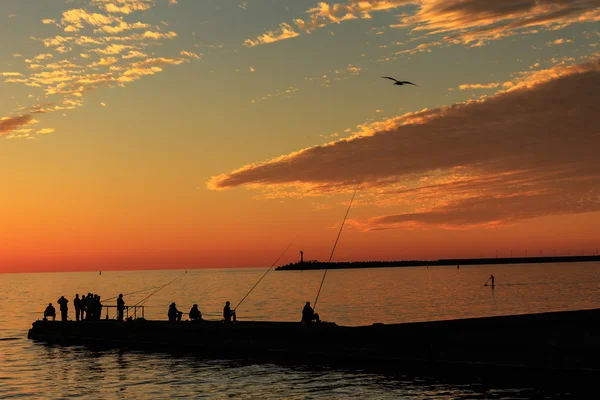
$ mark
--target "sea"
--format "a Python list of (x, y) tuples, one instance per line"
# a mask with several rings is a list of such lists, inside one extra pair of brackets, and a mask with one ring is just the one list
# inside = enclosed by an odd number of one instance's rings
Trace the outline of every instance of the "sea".
[[(115, 305), (115, 297), (123, 292), (127, 306), (145, 300), (145, 319), (167, 320), (168, 305), (174, 301), (185, 316), (193, 304), (197, 303), (205, 319), (219, 319), (225, 302), (229, 300), (234, 307), (249, 293), (237, 309), (238, 320), (300, 321), (302, 309), (306, 301), (314, 303), (324, 271), (272, 271), (266, 274), (267, 268), (240, 269), (232, 268), (149, 271), (103, 271), (70, 273), (0, 274), (0, 399), (165, 399), (176, 398), (199, 399), (547, 399), (576, 398), (569, 388), (558, 390), (539, 387), (496, 387), (476, 380), (456, 382), (433, 376), (412, 376), (409, 370), (402, 374), (385, 374), (336, 367), (258, 363), (242, 359), (205, 359), (197, 355), (177, 355), (136, 351), (101, 350), (78, 346), (49, 345), (26, 339), (33, 320), (41, 319), (46, 305), (51, 302), (58, 310), (57, 299), (63, 295), (70, 301), (69, 317), (74, 319), (73, 300), (76, 294), (98, 293), (105, 305)], [(396, 323), (600, 308), (600, 262), (579, 263), (442, 267), (423, 267), (335, 270), (328, 271), (316, 307), (321, 319), (349, 326), (368, 325), (374, 323)], [(495, 288), (485, 285), (491, 273), (495, 278)], [(112, 309), (108, 318), (116, 318)]]

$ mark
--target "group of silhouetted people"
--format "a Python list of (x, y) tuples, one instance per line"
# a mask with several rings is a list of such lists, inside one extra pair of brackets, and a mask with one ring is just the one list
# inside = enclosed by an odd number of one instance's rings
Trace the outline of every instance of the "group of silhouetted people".
[[(302, 317), (301, 322), (307, 324), (314, 322), (321, 322), (319, 315), (316, 313), (307, 301), (302, 311)], [(229, 301), (226, 301), (223, 311), (223, 322), (229, 323), (237, 321), (236, 311), (231, 309)], [(180, 311), (176, 308), (176, 303), (173, 302), (169, 307), (168, 314), (168, 320), (171, 322), (180, 322), (184, 313)], [(203, 321), (202, 316), (197, 304), (194, 304), (190, 310), (189, 315), (190, 321)]]
[[(100, 320), (102, 305), (100, 301), (100, 295), (89, 293), (87, 295), (81, 294), (83, 295), (76, 294), (76, 295), (73, 301), (73, 305), (75, 309), (75, 321), (92, 320)], [(68, 305), (69, 301), (62, 295), (57, 301), (61, 315), (61, 321), (68, 321)], [(51, 319), (54, 321), (56, 317), (56, 311), (52, 303), (49, 303), (44, 312), (44, 320)]]
[[(176, 306), (176, 303), (173, 302), (169, 307), (168, 314), (168, 320), (171, 322), (178, 322), (182, 320), (183, 312), (179, 311)], [(190, 310), (188, 314), (190, 321), (203, 321), (202, 314), (199, 309), (197, 304), (194, 304)]]
[[(73, 301), (76, 315), (76, 321), (91, 320), (100, 320), (102, 308), (99, 295), (88, 293), (88, 296), (76, 294)], [(309, 324), (313, 322), (321, 322), (319, 315), (316, 313), (307, 301), (302, 311), (302, 317), (301, 322), (305, 324)], [(175, 301), (170, 304), (168, 312), (168, 320), (171, 322), (180, 322), (184, 313), (177, 309)], [(229, 301), (226, 301), (223, 311), (223, 321), (229, 323), (237, 321), (236, 311), (231, 309)], [(57, 301), (60, 307), (61, 317), (62, 321), (68, 321), (68, 305), (69, 301), (62, 295)], [(117, 297), (117, 321), (123, 321), (125, 305), (122, 293)], [(203, 321), (202, 314), (197, 304), (194, 304), (188, 314), (190, 321)], [(56, 311), (51, 302), (44, 312), (44, 321), (51, 318), (53, 322), (56, 317)]]
[[(179, 311), (176, 306), (174, 302), (170, 304), (168, 312), (168, 320), (171, 322), (180, 322), (183, 316), (183, 312)], [(223, 322), (236, 322), (236, 315), (235, 310), (231, 310), (230, 303), (231, 302), (227, 301), (223, 310)], [(203, 321), (202, 314), (198, 307), (195, 303), (190, 310), (188, 314), (190, 321)]]

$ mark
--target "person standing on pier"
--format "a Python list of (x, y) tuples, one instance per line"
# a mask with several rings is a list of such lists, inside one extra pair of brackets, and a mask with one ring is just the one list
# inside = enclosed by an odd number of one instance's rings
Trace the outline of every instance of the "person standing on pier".
[(86, 297), (84, 302), (86, 311), (86, 320), (91, 320), (94, 314), (94, 310), (92, 294), (88, 293)]
[(118, 298), (117, 299), (117, 320), (121, 322), (123, 322), (125, 306), (125, 303), (123, 299), (123, 294), (119, 294)]
[(84, 313), (86, 309), (86, 299), (85, 294), (81, 294), (80, 299), (80, 310), (79, 308), (80, 314), (80, 320), (83, 321), (84, 319)]
[(76, 295), (73, 301), (74, 306), (76, 315), (76, 320), (77, 322), (80, 320), (79, 316), (80, 318), (81, 299), (79, 298), (79, 294), (76, 294)]
[(68, 305), (68, 300), (63, 296), (61, 296), (57, 301), (57, 302), (60, 306), (61, 316), (61, 320), (65, 323), (68, 319), (68, 308), (67, 303)]

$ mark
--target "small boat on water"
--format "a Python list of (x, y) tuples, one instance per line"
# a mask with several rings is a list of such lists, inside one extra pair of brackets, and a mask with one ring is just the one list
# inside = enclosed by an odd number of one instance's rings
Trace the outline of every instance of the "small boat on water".
[(402, 373), (422, 373), (441, 372), (473, 377), (491, 376), (524, 379), (530, 383), (535, 379), (546, 380), (555, 377), (563, 383), (582, 384), (591, 383), (600, 377), (600, 309), (587, 310), (395, 324), (375, 324), (367, 326), (349, 327), (326, 322), (318, 323), (239, 321), (235, 323), (216, 321), (173, 322), (139, 319), (123, 322), (111, 320), (74, 322), (35, 321), (27, 337), (34, 340), (71, 345), (86, 345), (124, 349), (139, 349), (151, 351), (181, 352), (202, 357), (258, 359), (305, 365), (320, 365), (327, 364)]

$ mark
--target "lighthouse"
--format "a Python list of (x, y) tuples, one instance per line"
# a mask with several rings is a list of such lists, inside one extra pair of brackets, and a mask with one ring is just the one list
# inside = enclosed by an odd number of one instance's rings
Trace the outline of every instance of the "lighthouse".
[(301, 260), (300, 258), (300, 263), (303, 263), (304, 262), (303, 257), (303, 252), (301, 249), (300, 254)]

